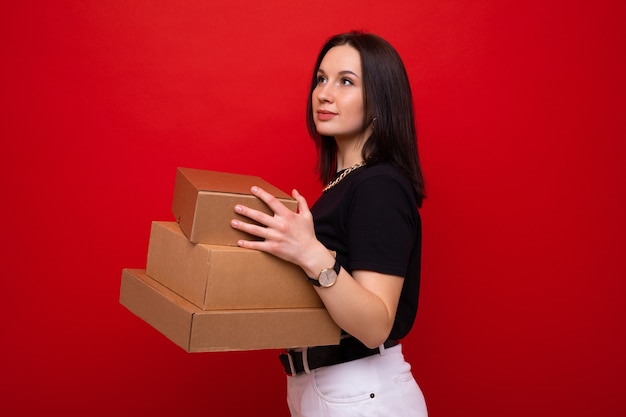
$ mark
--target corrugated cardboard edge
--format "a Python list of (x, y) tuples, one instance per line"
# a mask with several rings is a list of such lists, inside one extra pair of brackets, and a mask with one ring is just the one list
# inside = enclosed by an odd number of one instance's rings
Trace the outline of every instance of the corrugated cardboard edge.
[(184, 175), (180, 168), (176, 173), (174, 192), (172, 203), (172, 211), (175, 217), (175, 220), (179, 223), (182, 230), (193, 230), (195, 216), (194, 216), (198, 199), (198, 194), (193, 184)]
[[(293, 348), (304, 346), (329, 345), (339, 344), (340, 336), (340, 330), (334, 323), (325, 309), (307, 308), (298, 309), (228, 310), (206, 312), (195, 315), (192, 323), (191, 352), (254, 350)], [(232, 329), (246, 329), (246, 332), (237, 332)], [(323, 338), (318, 334), (321, 330), (325, 334)], [(293, 319), (295, 314), (299, 316), (298, 320)], [(213, 329), (209, 333), (203, 329)], [(303, 321), (311, 325), (308, 327)]]
[(145, 274), (145, 270), (139, 269), (123, 269), (120, 290), (120, 303), (136, 315), (183, 349), (189, 352), (189, 337), (191, 329), (193, 314), (196, 309), (193, 305), (181, 297), (172, 297), (170, 302), (162, 295), (160, 289), (161, 285), (151, 279), (141, 279)]
[[(278, 349), (303, 346), (326, 345), (338, 344), (340, 339), (340, 330), (324, 308), (239, 310), (203, 311), (186, 300), (147, 276), (143, 269), (123, 269), (120, 293), (120, 303), (164, 335), (170, 340), (188, 352), (209, 352)], [(298, 319), (293, 320), (297, 313)]]
[[(202, 309), (206, 309), (206, 303), (209, 268), (211, 260), (211, 252), (205, 249), (204, 245), (191, 243), (186, 237), (176, 222), (152, 221), (146, 266), (146, 274), (159, 283)], [(172, 259), (176, 259), (177, 264), (172, 265)], [(188, 278), (181, 280), (181, 275)], [(233, 248), (229, 246), (225, 248)]]
[(181, 174), (191, 183), (196, 185), (200, 191), (214, 191), (223, 193), (244, 194), (251, 194), (250, 189), (253, 186), (259, 186), (277, 198), (292, 200), (291, 196), (258, 176), (249, 175), (199, 169), (183, 167), (178, 167), (177, 172)]

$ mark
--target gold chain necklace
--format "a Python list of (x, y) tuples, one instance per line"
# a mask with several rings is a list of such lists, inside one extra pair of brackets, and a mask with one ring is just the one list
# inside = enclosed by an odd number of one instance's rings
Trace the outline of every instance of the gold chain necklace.
[(357, 169), (365, 165), (365, 161), (362, 161), (342, 171), (342, 173), (334, 180), (329, 183), (323, 188), (322, 193), (326, 192), (332, 188), (344, 179), (348, 174)]

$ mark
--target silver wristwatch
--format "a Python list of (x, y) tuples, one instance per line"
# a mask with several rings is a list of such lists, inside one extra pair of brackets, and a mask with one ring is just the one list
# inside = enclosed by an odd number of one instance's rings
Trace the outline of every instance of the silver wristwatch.
[(324, 268), (319, 274), (317, 278), (306, 277), (315, 285), (324, 288), (330, 287), (335, 284), (341, 267), (337, 258), (333, 267), (331, 268)]

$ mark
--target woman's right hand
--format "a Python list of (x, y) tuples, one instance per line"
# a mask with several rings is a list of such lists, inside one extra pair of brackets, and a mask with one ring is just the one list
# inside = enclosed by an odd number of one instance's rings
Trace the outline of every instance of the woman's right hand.
[(297, 212), (293, 212), (272, 195), (259, 187), (252, 187), (251, 193), (261, 200), (274, 212), (273, 216), (243, 205), (235, 205), (235, 212), (259, 223), (255, 224), (232, 219), (231, 227), (264, 239), (262, 241), (240, 240), (237, 245), (245, 248), (263, 251), (300, 266), (308, 276), (316, 276), (322, 268), (334, 262), (333, 256), (316, 237), (312, 216), (305, 198), (297, 190), (293, 190), (292, 195), (297, 202)]

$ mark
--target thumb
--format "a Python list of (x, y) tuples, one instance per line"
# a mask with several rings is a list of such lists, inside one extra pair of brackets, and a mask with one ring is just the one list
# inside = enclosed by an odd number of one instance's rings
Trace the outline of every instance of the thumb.
[(308, 214), (309, 210), (307, 202), (305, 198), (295, 189), (294, 188), (292, 192), (292, 196), (297, 202), (297, 207), (298, 213), (303, 214)]

